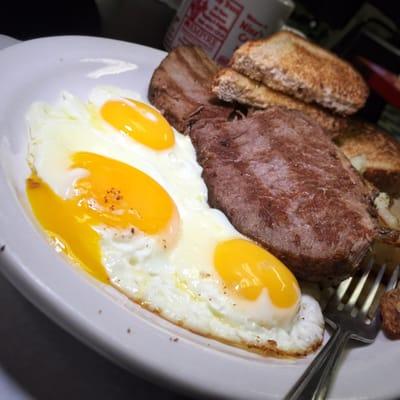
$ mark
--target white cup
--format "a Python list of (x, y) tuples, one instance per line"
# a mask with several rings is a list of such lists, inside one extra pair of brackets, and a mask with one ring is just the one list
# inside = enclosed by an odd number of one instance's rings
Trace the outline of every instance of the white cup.
[(165, 49), (170, 50), (181, 45), (194, 45), (202, 47), (210, 56), (219, 63), (226, 65), (235, 49), (245, 42), (267, 36), (281, 28), (294, 9), (294, 4), (292, 0), (184, 0), (177, 11), (164, 40)]

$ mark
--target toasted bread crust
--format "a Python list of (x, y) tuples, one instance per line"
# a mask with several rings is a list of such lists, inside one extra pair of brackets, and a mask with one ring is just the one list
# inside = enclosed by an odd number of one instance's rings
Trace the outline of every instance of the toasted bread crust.
[(362, 170), (363, 176), (372, 183), (380, 190), (396, 196), (400, 195), (400, 143), (389, 134), (376, 126), (362, 121), (353, 120), (348, 123), (347, 129), (339, 136), (335, 140), (347, 158), (351, 160), (360, 156), (364, 158), (364, 164)]
[(215, 76), (212, 86), (212, 90), (215, 95), (222, 100), (230, 102), (235, 101), (247, 105), (259, 108), (265, 108), (275, 105), (281, 106), (303, 112), (316, 121), (325, 129), (328, 131), (329, 135), (333, 138), (341, 134), (342, 130), (347, 126), (347, 119), (333, 114), (316, 105), (308, 104), (269, 88), (265, 85), (259, 82), (249, 78), (230, 68), (223, 68)]
[(281, 31), (265, 39), (250, 41), (241, 46), (234, 54), (231, 61), (232, 68), (255, 80), (262, 82), (269, 87), (273, 89), (295, 97), (306, 102), (314, 102), (337, 113), (345, 115), (353, 114), (364, 105), (368, 95), (368, 88), (360, 74), (354, 70), (352, 66), (332, 53), (291, 32)]

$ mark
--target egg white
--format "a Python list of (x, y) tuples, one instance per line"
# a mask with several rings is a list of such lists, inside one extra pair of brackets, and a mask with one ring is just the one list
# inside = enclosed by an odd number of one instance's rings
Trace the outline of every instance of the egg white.
[(323, 339), (323, 318), (318, 303), (310, 296), (303, 294), (298, 305), (286, 309), (274, 306), (265, 290), (255, 302), (240, 299), (227, 292), (213, 267), (213, 252), (217, 243), (224, 240), (243, 237), (230, 223), (223, 213), (218, 210), (210, 208), (207, 202), (207, 188), (201, 177), (202, 170), (196, 160), (196, 153), (189, 138), (175, 131), (175, 145), (169, 150), (155, 151), (118, 132), (100, 118), (98, 110), (107, 99), (126, 98), (141, 100), (137, 93), (113, 87), (97, 87), (90, 93), (88, 105), (68, 92), (63, 92), (57, 104), (53, 106), (43, 103), (34, 103), (27, 114), (30, 137), (28, 159), (32, 169), (61, 197), (69, 198), (74, 181), (87, 172), (79, 169), (69, 171), (70, 157), (75, 152), (84, 151), (96, 153), (136, 167), (157, 181), (169, 194), (174, 201), (179, 212), (181, 224), (179, 238), (173, 247), (164, 248), (157, 237), (146, 235), (136, 230), (134, 234), (104, 227), (96, 227), (101, 236), (102, 261), (112, 284), (131, 298), (170, 320), (196, 332), (233, 343), (263, 349), (273, 347), (279, 352), (291, 354), (303, 354), (316, 347)]

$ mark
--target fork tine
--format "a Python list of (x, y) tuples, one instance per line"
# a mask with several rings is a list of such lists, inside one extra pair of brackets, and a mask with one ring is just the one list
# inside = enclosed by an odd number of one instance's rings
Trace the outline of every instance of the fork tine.
[(367, 280), (369, 274), (372, 269), (373, 265), (373, 260), (371, 259), (368, 263), (368, 264), (355, 288), (348, 301), (344, 309), (344, 310), (349, 312), (354, 306), (356, 303), (360, 295)]
[[(400, 268), (399, 264), (393, 271), (389, 281), (386, 287), (386, 291), (396, 288), (398, 282), (400, 269)], [(378, 305), (374, 311), (374, 315), (372, 316), (371, 317), (373, 323), (376, 319), (376, 318), (379, 314), (380, 306)]]
[(367, 315), (369, 310), (373, 303), (377, 293), (383, 276), (386, 268), (386, 264), (382, 265), (375, 279), (373, 284), (370, 289), (369, 293), (364, 302), (360, 311), (360, 317), (364, 319)]
[(331, 309), (335, 307), (339, 304), (349, 287), (353, 278), (354, 277), (350, 277), (340, 283), (336, 290), (330, 297), (327, 301), (325, 308), (329, 308)]
[(336, 297), (337, 297), (339, 301), (341, 301), (351, 284), (353, 277), (349, 277), (339, 285), (336, 291)]
[(399, 272), (400, 266), (398, 265), (394, 270), (388, 283), (386, 287), (386, 291), (396, 288), (398, 282), (399, 276)]

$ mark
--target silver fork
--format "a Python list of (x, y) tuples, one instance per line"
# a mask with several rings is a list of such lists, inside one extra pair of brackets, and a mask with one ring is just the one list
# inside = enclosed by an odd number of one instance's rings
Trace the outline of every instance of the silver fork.
[[(374, 303), (379, 287), (385, 271), (385, 265), (381, 266), (362, 306), (357, 309), (356, 304), (373, 266), (373, 261), (371, 259), (345, 305), (342, 301), (354, 277), (349, 278), (341, 283), (326, 305), (324, 312), (325, 322), (335, 330), (327, 343), (286, 396), (284, 400), (295, 400), (299, 399), (310, 400), (322, 400), (326, 398), (330, 382), (346, 344), (351, 339), (367, 344), (373, 343), (379, 331), (380, 325), (380, 318), (379, 307), (370, 315), (371, 307)], [(399, 265), (393, 272), (385, 290), (396, 288), (399, 277)]]

